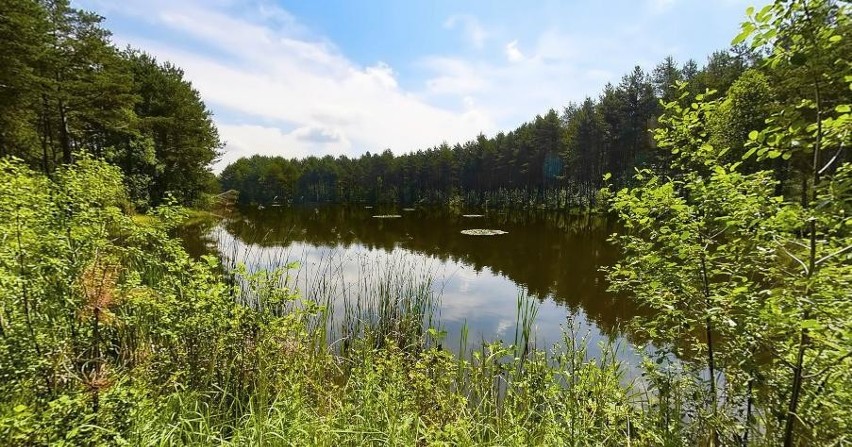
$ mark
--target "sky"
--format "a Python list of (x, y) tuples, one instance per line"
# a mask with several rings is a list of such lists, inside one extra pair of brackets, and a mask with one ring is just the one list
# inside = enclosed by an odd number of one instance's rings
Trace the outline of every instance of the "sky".
[(565, 0), (561, 1), (447, 0), (75, 0), (73, 6), (102, 14), (117, 46), (138, 48), (181, 67), (212, 112), (224, 144), (222, 157), (213, 168), (217, 172), (237, 158), (254, 154), (279, 155), (289, 158), (343, 154), (353, 156), (390, 149), (396, 154), (469, 140), (482, 133), (488, 136), (513, 129), (552, 108), (559, 111), (570, 102), (597, 96), (608, 82), (615, 84), (637, 64), (649, 71), (669, 54), (681, 63), (694, 58), (701, 66), (711, 52), (728, 47), (753, 0)]

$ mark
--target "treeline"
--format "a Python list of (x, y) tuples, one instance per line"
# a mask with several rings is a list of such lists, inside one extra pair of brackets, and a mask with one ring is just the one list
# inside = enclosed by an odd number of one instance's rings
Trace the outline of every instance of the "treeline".
[[(760, 58), (743, 46), (711, 54), (704, 68), (692, 60), (680, 65), (670, 56), (648, 73), (638, 66), (616, 85), (608, 84), (599, 97), (568, 105), (561, 113), (551, 110), (514, 130), (488, 138), (481, 134), (474, 140), (451, 146), (445, 143), (433, 148), (396, 156), (389, 150), (356, 158), (327, 156), (320, 158), (290, 159), (257, 155), (240, 159), (225, 168), (220, 177), (222, 188), (239, 190), (242, 203), (337, 202), (391, 203), (446, 202), (454, 197), (477, 204), (516, 205), (538, 204), (553, 208), (592, 204), (605, 173), (612, 173), (617, 181), (629, 178), (636, 166), (650, 164), (665, 165), (666, 160), (660, 160), (650, 133), (662, 111), (661, 103), (677, 99), (677, 82), (687, 82), (693, 94), (711, 89), (724, 92), (732, 88), (746, 96), (748, 102), (754, 94), (748, 90), (752, 77), (740, 79)], [(745, 137), (738, 133), (728, 137), (741, 140)], [(730, 123), (719, 123), (725, 129)]]
[(50, 175), (61, 165), (73, 163), (76, 153), (84, 151), (120, 167), (134, 204), (142, 208), (157, 204), (168, 194), (187, 204), (197, 201), (204, 192), (217, 186), (209, 167), (216, 158), (221, 144), (210, 113), (180, 68), (158, 61), (148, 54), (129, 48), (120, 51), (110, 42), (110, 32), (102, 26), (102, 16), (70, 7), (68, 0), (5, 0), (0, 3), (0, 134), (0, 157), (13, 156)]

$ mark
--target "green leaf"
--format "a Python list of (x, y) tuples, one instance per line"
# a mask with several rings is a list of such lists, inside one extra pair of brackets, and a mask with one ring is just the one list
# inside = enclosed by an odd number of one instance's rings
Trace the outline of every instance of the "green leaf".
[(816, 320), (810, 319), (808, 320), (803, 320), (801, 323), (801, 328), (804, 329), (813, 330), (817, 330), (823, 328), (823, 325), (818, 321)]
[(22, 404), (20, 404), (14, 407), (14, 411), (17, 413), (20, 413), (26, 410), (27, 408), (27, 406)]
[(748, 135), (749, 140), (753, 141), (757, 141), (758, 138), (760, 134), (757, 130), (752, 130)]
[(842, 105), (838, 105), (835, 109), (836, 112), (841, 113), (850, 113), (851, 110), (852, 112), (852, 106), (851, 108), (849, 104), (840, 104)]
[(739, 34), (731, 41), (731, 45), (736, 45), (741, 43), (747, 39), (753, 31), (752, 29), (745, 29)]
[(765, 23), (769, 18), (769, 12), (770, 12), (773, 5), (771, 4), (765, 6), (756, 14), (755, 19), (757, 21), (761, 23)]

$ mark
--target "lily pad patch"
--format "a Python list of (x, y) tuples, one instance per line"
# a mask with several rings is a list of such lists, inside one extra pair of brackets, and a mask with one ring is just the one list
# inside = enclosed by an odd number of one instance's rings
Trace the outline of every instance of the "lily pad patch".
[(507, 234), (508, 232), (502, 230), (492, 229), (468, 229), (460, 231), (462, 234), (476, 236), (489, 236)]

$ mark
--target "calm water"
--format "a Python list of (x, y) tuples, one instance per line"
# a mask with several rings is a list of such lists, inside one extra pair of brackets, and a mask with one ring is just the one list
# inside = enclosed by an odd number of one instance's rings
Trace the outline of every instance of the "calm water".
[[(630, 300), (607, 292), (605, 277), (598, 269), (614, 262), (618, 253), (606, 240), (618, 227), (601, 217), (537, 211), (489, 212), (471, 210), (485, 215), (481, 217), (466, 217), (443, 210), (423, 209), (408, 211), (397, 208), (338, 206), (248, 209), (230, 216), (212, 228), (190, 227), (183, 236), (191, 253), (199, 254), (216, 250), (253, 268), (268, 268), (299, 260), (300, 268), (291, 274), (291, 282), (302, 291), (315, 290), (321, 278), (334, 278), (333, 293), (343, 294), (376, 271), (389, 267), (432, 276), (436, 292), (440, 297), (440, 321), (448, 333), (447, 346), (456, 346), (461, 327), (467, 323), (471, 341), (498, 339), (513, 342), (519, 292), (534, 298), (539, 303), (535, 329), (537, 346), (545, 347), (561, 340), (563, 329), (569, 321), (594, 345), (608, 339), (619, 341), (625, 348), (624, 359), (634, 358), (624, 340), (636, 343), (624, 330), (625, 323), (639, 311)], [(461, 230), (473, 228), (499, 229), (508, 233), (494, 236), (462, 235)], [(374, 218), (383, 214), (400, 214), (399, 218)]]

